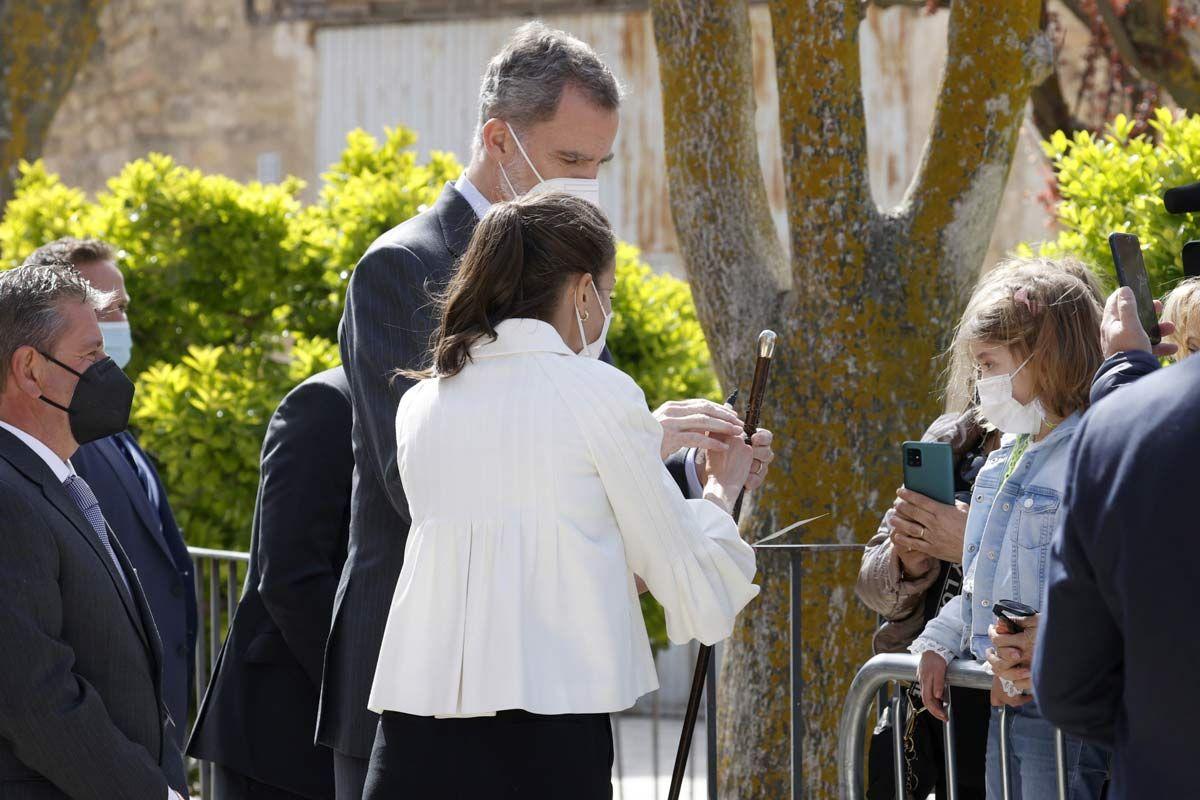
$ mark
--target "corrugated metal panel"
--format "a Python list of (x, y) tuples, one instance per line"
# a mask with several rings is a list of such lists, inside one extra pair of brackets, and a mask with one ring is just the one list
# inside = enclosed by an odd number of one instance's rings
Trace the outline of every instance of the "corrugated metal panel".
[[(521, 17), (324, 29), (317, 32), (319, 83), (317, 148), (318, 171), (338, 156), (346, 133), (357, 126), (379, 135), (386, 126), (403, 124), (418, 131), (420, 148), (452, 150), (466, 161), (476, 120), (478, 81), (489, 58), (502, 47)], [(658, 68), (649, 13), (643, 12), (546, 15), (543, 21), (586, 40), (602, 55), (628, 91), (613, 162), (601, 171), (602, 201), (620, 237), (641, 247), (648, 260), (660, 269), (681, 273), (667, 195)], [(902, 197), (919, 160), (934, 107), (945, 47), (947, 13), (929, 15), (910, 9), (871, 10), (860, 37), (865, 111), (867, 116), (872, 190), (878, 202), (891, 206)], [(757, 4), (751, 7), (760, 158), (775, 222), (782, 235), (786, 221), (769, 8)], [(1044, 213), (1028, 200), (1040, 182), (1034, 140), (1025, 136), (1002, 212), (992, 249), (1004, 249), (1025, 237), (1044, 237)]]

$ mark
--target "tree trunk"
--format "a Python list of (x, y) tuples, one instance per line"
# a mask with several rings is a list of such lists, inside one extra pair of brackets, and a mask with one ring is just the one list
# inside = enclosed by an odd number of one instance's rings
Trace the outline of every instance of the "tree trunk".
[[(702, 0), (653, 0), (652, 7), (662, 83), (672, 209), (701, 318), (725, 386), (747, 379), (755, 333), (765, 325), (781, 334), (763, 423), (777, 433), (777, 458), (769, 481), (743, 517), (743, 535), (752, 540), (800, 518), (828, 511), (831, 519), (803, 537), (809, 542), (863, 542), (874, 530), (899, 481), (899, 443), (918, 435), (939, 410), (937, 355), (945, 346), (967, 289), (979, 272), (992, 231), (1030, 91), (1049, 73), (1052, 49), (1040, 30), (1041, 0), (952, 4), (947, 57), (933, 124), (921, 165), (902, 206), (882, 213), (870, 198), (858, 44), (861, 8), (859, 0), (775, 0), (771, 5), (791, 249), (790, 282), (774, 268), (775, 249), (761, 237), (770, 225), (756, 164), (747, 10), (742, 3), (711, 4)], [(720, 796), (724, 799), (786, 797), (789, 791), (788, 568), (785, 557), (759, 556), (760, 596), (741, 618), (729, 646), (719, 689)], [(808, 797), (836, 796), (836, 727), (849, 681), (868, 655), (873, 618), (852, 594), (860, 555), (817, 554), (805, 558), (803, 628), (804, 781)]]
[(4, 0), (0, 5), (0, 209), (10, 199), (19, 161), (39, 158), (49, 127), (77, 72), (87, 59), (99, 35), (98, 16), (106, 0)]

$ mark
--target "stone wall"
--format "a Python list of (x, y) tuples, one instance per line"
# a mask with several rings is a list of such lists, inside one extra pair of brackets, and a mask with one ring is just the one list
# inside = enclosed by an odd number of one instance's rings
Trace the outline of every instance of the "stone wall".
[(44, 152), (48, 165), (72, 184), (95, 192), (127, 162), (153, 151), (168, 153), (184, 164), (239, 179), (277, 178), (288, 173), (313, 178), (316, 58), (308, 22), (255, 27), (247, 22), (242, 0), (111, 0), (101, 18), (101, 38), (55, 119)]

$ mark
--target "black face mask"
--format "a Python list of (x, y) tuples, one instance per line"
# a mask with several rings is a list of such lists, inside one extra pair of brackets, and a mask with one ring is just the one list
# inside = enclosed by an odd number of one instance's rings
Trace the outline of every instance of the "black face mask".
[(67, 413), (72, 434), (78, 444), (83, 444), (121, 432), (127, 428), (135, 387), (110, 356), (94, 363), (81, 373), (43, 352), (43, 357), (79, 378), (68, 408), (63, 406), (42, 395), (40, 399), (50, 405)]

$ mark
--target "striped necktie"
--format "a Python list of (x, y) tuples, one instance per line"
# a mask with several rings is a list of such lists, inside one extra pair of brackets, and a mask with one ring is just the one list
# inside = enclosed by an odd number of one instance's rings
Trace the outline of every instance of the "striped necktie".
[(107, 524), (104, 518), (98, 501), (92, 490), (83, 478), (76, 474), (71, 474), (64, 483), (64, 487), (83, 515), (91, 525), (116, 568), (117, 574), (121, 576), (126, 588), (132, 594), (127, 578), (118, 560), (108, 534)]

